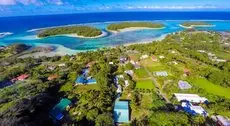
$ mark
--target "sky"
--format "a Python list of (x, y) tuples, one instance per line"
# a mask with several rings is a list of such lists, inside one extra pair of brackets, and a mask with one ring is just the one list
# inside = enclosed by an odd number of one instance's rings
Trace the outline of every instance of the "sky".
[(111, 12), (134, 11), (230, 11), (230, 0), (0, 0), (0, 16), (14, 16), (37, 15), (56, 14), (79, 13), (103, 12)]

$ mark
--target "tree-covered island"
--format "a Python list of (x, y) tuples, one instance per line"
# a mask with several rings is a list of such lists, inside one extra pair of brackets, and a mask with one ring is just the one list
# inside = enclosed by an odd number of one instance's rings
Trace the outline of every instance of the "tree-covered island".
[(64, 26), (66, 27), (62, 26), (64, 27), (59, 27), (47, 29), (40, 32), (39, 32), (37, 36), (40, 38), (48, 37), (51, 36), (67, 34), (76, 34), (76, 37), (87, 37), (85, 38), (90, 37), (97, 37), (101, 35), (102, 35), (102, 31), (99, 29), (93, 27), (85, 26)]
[(188, 28), (201, 27), (207, 27), (214, 26), (212, 24), (205, 22), (198, 21), (200, 22), (196, 21), (197, 22), (185, 22), (179, 25), (184, 28)]
[(164, 28), (164, 25), (159, 23), (145, 22), (123, 22), (119, 23), (116, 23), (108, 25), (107, 30), (112, 31), (118, 31), (128, 28), (140, 28), (140, 29), (144, 28), (148, 28), (159, 29)]

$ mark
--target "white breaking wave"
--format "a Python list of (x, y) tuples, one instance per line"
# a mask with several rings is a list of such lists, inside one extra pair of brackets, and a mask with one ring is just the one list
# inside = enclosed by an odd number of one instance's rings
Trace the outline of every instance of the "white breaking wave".
[(10, 32), (3, 32), (1, 33), (0, 34), (0, 38), (6, 37), (6, 36), (14, 34)]

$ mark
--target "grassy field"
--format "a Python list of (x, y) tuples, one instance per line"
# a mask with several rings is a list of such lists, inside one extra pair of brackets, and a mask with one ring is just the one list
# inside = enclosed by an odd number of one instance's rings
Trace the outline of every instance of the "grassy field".
[(204, 89), (205, 90), (209, 93), (215, 94), (216, 95), (223, 96), (230, 99), (230, 88), (225, 88), (218, 85), (216, 85), (212, 83), (205, 79), (201, 78), (193, 80), (192, 79), (192, 84), (199, 86), (199, 87)]
[(141, 80), (137, 81), (136, 86), (136, 88), (149, 89), (154, 89), (155, 87), (152, 80), (148, 79), (149, 80)]
[(139, 78), (148, 78), (149, 76), (147, 72), (144, 68), (139, 68), (141, 69), (138, 69), (134, 71), (136, 76)]
[(152, 94), (142, 94), (141, 97), (141, 104), (139, 108), (138, 109), (132, 108), (131, 119), (132, 120), (136, 119), (134, 118), (138, 119), (144, 116), (149, 115), (150, 111), (149, 111), (152, 105), (153, 100), (152, 98)]
[(227, 60), (230, 60), (230, 53), (224, 52), (219, 52), (215, 54), (217, 55), (217, 56), (221, 58), (223, 58)]
[(141, 61), (141, 65), (147, 68), (150, 72), (159, 71), (166, 70), (166, 67), (159, 62), (153, 62), (151, 58), (147, 58), (149, 59), (145, 59)]

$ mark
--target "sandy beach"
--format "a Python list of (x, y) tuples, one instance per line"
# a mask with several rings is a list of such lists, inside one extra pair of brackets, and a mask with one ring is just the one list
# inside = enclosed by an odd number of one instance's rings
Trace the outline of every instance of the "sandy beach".
[[(62, 36), (68, 37), (81, 38), (93, 39), (103, 37), (107, 35), (107, 32), (103, 31), (102, 30), (102, 34), (98, 36), (92, 37), (88, 37), (82, 36), (75, 34), (62, 34), (58, 35), (48, 36), (49, 37)], [(41, 38), (36, 35), (36, 39), (44, 39), (42, 38)], [(43, 37), (46, 38), (48, 37)]]
[(43, 44), (37, 43), (37, 47), (35, 44), (36, 47), (34, 48), (38, 47), (45, 48), (53, 47), (51, 46), (55, 47), (55, 50), (49, 52), (43, 51), (33, 53), (27, 54), (20, 56), (20, 58), (32, 57), (37, 58), (44, 56), (48, 57), (59, 56), (69, 55), (73, 55), (81, 51), (76, 50), (73, 50), (65, 47), (61, 45), (55, 44)]
[(164, 29), (166, 27), (159, 28), (155, 28), (141, 27), (129, 27), (131, 28), (120, 29), (119, 31), (109, 30), (108, 29), (106, 30), (112, 33), (116, 33), (114, 34), (121, 32), (126, 32), (133, 31), (142, 30), (151, 29), (149, 30), (153, 29), (160, 30), (160, 29)]
[(195, 25), (187, 26), (183, 26), (181, 23), (179, 26), (186, 29), (191, 29), (197, 27), (215, 27), (215, 25)]
[[(77, 50), (70, 49), (65, 47), (61, 45), (55, 44), (48, 44), (40, 43), (36, 43), (35, 46), (38, 47), (48, 48), (49, 47), (55, 47), (55, 50), (48, 52), (44, 51), (27, 54), (20, 56), (20, 58), (32, 57), (37, 58), (44, 56), (51, 57), (56, 56), (73, 55), (77, 53), (82, 52), (82, 49), (81, 51)], [(123, 44), (124, 46), (128, 46), (138, 44), (145, 44), (150, 43), (154, 41), (160, 41), (164, 39), (168, 34), (164, 34), (160, 36), (151, 40), (147, 41), (134, 42), (132, 43)], [(113, 46), (107, 48), (113, 48), (119, 46), (117, 45)]]
[(88, 38), (93, 39), (103, 37), (107, 35), (107, 32), (103, 31), (102, 30), (102, 34), (98, 36), (92, 37), (88, 37), (82, 36), (75, 34), (70, 34), (56, 35), (59, 36), (64, 36), (71, 37), (82, 38), (86, 38), (90, 39)]

